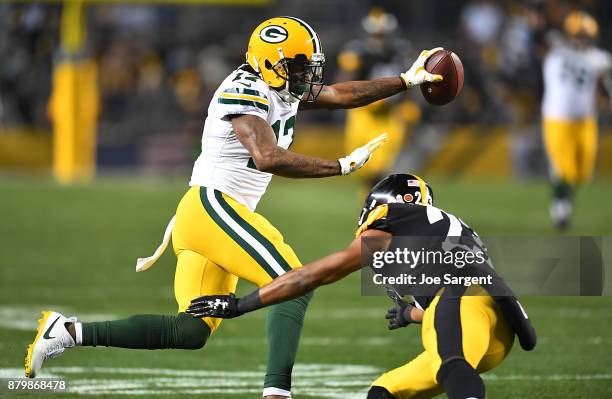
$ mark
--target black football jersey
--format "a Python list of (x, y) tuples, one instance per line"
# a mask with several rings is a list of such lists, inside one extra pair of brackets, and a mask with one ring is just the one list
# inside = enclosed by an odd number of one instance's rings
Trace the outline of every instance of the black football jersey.
[[(470, 226), (454, 215), (433, 206), (425, 206), (401, 203), (385, 204), (386, 212), (371, 212), (374, 216), (359, 230), (372, 229), (382, 230), (391, 233), (392, 237), (388, 252), (403, 252), (407, 250), (421, 257), (417, 262), (390, 262), (382, 270), (376, 270), (386, 276), (410, 275), (415, 276), (415, 284), (404, 283), (392, 287), (402, 295), (412, 295), (422, 309), (426, 309), (441, 288), (451, 289), (460, 297), (467, 287), (461, 284), (449, 284), (448, 281), (457, 281), (457, 278), (486, 277), (491, 284), (481, 285), (493, 296), (515, 296), (495, 271), (484, 244), (478, 235)], [(473, 261), (467, 267), (462, 259), (469, 251), (475, 260), (477, 254), (479, 262)], [(423, 275), (432, 278), (439, 277), (439, 283), (432, 279), (430, 283), (423, 283)]]

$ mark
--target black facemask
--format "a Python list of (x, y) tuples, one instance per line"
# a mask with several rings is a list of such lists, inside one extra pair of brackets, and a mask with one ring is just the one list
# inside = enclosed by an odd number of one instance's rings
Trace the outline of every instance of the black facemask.
[[(308, 60), (306, 56), (302, 54), (298, 54), (293, 58), (285, 58), (281, 60), (275, 65), (272, 68), (279, 77), (286, 81), (286, 86), (290, 94), (298, 99), (309, 102), (314, 102), (321, 91), (323, 86), (323, 78), (325, 61), (321, 53), (319, 60)], [(279, 72), (279, 71), (284, 71), (284, 76)]]

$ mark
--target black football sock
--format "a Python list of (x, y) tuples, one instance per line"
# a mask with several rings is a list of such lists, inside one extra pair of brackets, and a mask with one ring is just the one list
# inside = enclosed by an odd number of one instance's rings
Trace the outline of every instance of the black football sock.
[(553, 198), (557, 200), (571, 200), (573, 195), (573, 186), (568, 183), (564, 181), (560, 180), (553, 184)]
[(553, 198), (549, 209), (551, 218), (557, 227), (559, 229), (563, 231), (569, 227), (572, 214), (573, 187), (569, 183), (559, 180), (553, 184)]
[(210, 329), (204, 321), (181, 312), (177, 316), (163, 315), (135, 315), (123, 320), (108, 321), (87, 323), (82, 323), (82, 346), (105, 346), (138, 349), (165, 349), (169, 348), (186, 349), (198, 349), (204, 346), (210, 334)]
[(463, 359), (453, 359), (442, 365), (437, 375), (437, 379), (449, 399), (463, 399), (467, 398), (480, 399), (485, 399), (485, 386), (479, 374)]
[(267, 318), (267, 337), (268, 345), (267, 368), (264, 384), (264, 388), (268, 388), (272, 387), (290, 391), (291, 387), (291, 374), (298, 348), (304, 318), (308, 304), (313, 294), (309, 293), (301, 297), (274, 305), (270, 308)]

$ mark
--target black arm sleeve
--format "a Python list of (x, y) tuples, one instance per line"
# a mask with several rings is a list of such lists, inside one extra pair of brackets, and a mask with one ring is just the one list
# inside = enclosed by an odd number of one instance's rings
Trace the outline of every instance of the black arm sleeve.
[(259, 294), (259, 289), (258, 289), (239, 299), (236, 306), (239, 314), (243, 314), (259, 309), (263, 307)]

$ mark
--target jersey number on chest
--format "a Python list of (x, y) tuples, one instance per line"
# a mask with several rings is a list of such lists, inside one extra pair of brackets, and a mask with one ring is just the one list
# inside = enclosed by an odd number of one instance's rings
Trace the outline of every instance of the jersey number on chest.
[[(293, 134), (295, 122), (295, 115), (294, 115), (284, 121), (284, 122), (280, 119), (273, 123), (271, 126), (277, 141), (277, 145), (283, 148), (288, 149), (293, 141)], [(249, 158), (247, 165), (248, 168), (257, 169), (255, 164), (252, 158)]]
[(581, 87), (585, 85), (589, 80), (589, 75), (587, 69), (583, 66), (573, 61), (565, 60), (562, 65), (561, 75), (561, 79), (565, 82), (569, 81), (574, 83), (575, 86)]

